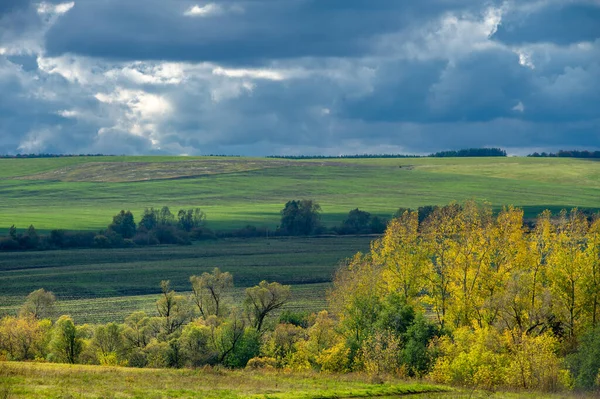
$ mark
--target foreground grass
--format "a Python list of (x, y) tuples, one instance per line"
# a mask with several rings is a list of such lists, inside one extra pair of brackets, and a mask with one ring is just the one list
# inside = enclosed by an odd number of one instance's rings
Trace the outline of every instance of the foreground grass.
[(370, 383), (365, 376), (345, 375), (341, 376), (309, 373), (300, 374), (269, 372), (230, 371), (209, 369), (191, 370), (112, 368), (93, 366), (0, 362), (0, 395), (3, 388), (10, 398), (143, 398), (147, 399), (172, 398), (270, 398), (274, 399), (355, 398), (393, 396), (430, 393), (448, 391), (445, 387), (416, 383), (408, 383), (392, 380), (381, 383)]
[(59, 228), (89, 230), (104, 228), (110, 223), (112, 216), (122, 209), (131, 209), (138, 218), (145, 207), (169, 206), (175, 210), (184, 207), (200, 207), (207, 213), (209, 227), (220, 230), (240, 228), (248, 223), (273, 229), (278, 225), (282, 207), (289, 199), (312, 198), (322, 205), (324, 223), (329, 226), (340, 224), (347, 212), (357, 207), (388, 218), (398, 207), (413, 207), (473, 199), (490, 201), (496, 207), (510, 204), (524, 208), (527, 217), (533, 217), (546, 208), (556, 211), (569, 207), (597, 208), (600, 194), (600, 162), (589, 160), (546, 158), (345, 159), (298, 161), (249, 158), (154, 157), (83, 157), (58, 159), (0, 159), (0, 230), (14, 224), (23, 229), (33, 223), (40, 230)]
[(77, 323), (103, 323), (111, 321), (121, 321), (129, 314), (137, 310), (143, 310), (153, 315), (156, 311), (155, 302), (160, 293), (160, 280), (170, 280), (175, 290), (186, 293), (191, 290), (188, 277), (210, 271), (216, 267), (233, 274), (236, 288), (228, 300), (239, 303), (244, 297), (244, 289), (257, 284), (264, 279), (292, 285), (292, 301), (287, 308), (312, 312), (325, 308), (325, 292), (340, 261), (360, 251), (367, 251), (372, 237), (324, 237), (320, 238), (233, 239), (197, 243), (191, 246), (174, 246), (121, 249), (87, 249), (35, 252), (2, 253), (0, 257), (0, 314), (15, 313), (29, 292), (41, 288), (54, 292), (59, 300), (58, 313), (72, 315)]

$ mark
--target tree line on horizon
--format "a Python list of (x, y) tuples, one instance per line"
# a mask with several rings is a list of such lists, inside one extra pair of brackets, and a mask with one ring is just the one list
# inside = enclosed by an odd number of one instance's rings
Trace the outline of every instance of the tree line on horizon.
[(344, 155), (335, 156), (313, 155), (275, 155), (269, 156), (266, 158), (293, 159), (358, 159), (381, 158), (418, 158), (441, 157), (506, 157), (507, 155), (506, 151), (499, 148), (471, 148), (467, 149), (442, 151), (425, 155), (395, 154), (366, 154)]
[[(266, 158), (285, 159), (351, 159), (374, 158), (417, 158), (440, 157), (507, 157), (507, 152), (500, 148), (468, 148), (470, 149), (451, 150), (441, 151), (427, 155), (395, 154), (350, 154), (334, 156), (318, 155), (274, 155), (266, 156)], [(70, 154), (36, 153), (24, 154), (19, 153), (17, 154), (0, 154), (0, 159), (52, 158), (85, 157), (107, 157), (120, 156), (115, 154)], [(554, 157), (577, 158), (600, 158), (600, 151), (578, 150), (560, 150), (556, 153), (546, 152), (528, 154), (527, 157)], [(239, 155), (210, 154), (201, 156), (216, 157), (242, 157)]]
[(577, 150), (560, 150), (556, 153), (548, 153), (544, 152), (540, 153), (536, 152), (528, 155), (528, 157), (535, 157), (533, 158), (542, 157), (551, 157), (573, 158), (592, 159), (596, 159), (600, 158), (600, 151), (589, 151), (585, 150), (581, 151)]
[(438, 207), (420, 224), (418, 212), (407, 210), (390, 222), (383, 236), (372, 243), (369, 254), (358, 253), (340, 266), (328, 297), (329, 309), (312, 315), (285, 311), (275, 318), (275, 310), (283, 310), (289, 296), (289, 287), (265, 282), (246, 290), (243, 309), (224, 300), (232, 286), (231, 274), (217, 270), (190, 278), (192, 293), (188, 298), (175, 294), (164, 280), (155, 316), (135, 312), (122, 323), (76, 326), (68, 316), (46, 321), (30, 294), (18, 318), (9, 315), (0, 322), (0, 353), (13, 360), (44, 359), (56, 362), (99, 364), (139, 367), (201, 367), (205, 365), (221, 365), (232, 368), (273, 369), (343, 373), (351, 372), (421, 378), (441, 383), (491, 390), (502, 388), (545, 391), (600, 390), (600, 217), (591, 218), (574, 209), (554, 217), (547, 210), (541, 214), (533, 228), (523, 223), (523, 210), (508, 206), (495, 215), (489, 205), (469, 202)]

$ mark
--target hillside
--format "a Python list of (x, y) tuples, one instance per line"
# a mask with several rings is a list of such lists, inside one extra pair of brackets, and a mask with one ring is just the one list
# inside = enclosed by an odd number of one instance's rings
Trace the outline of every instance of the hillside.
[(322, 205), (323, 221), (330, 226), (339, 223), (348, 211), (357, 207), (388, 218), (398, 207), (415, 207), (474, 198), (491, 202), (495, 207), (510, 204), (524, 208), (527, 216), (534, 216), (545, 208), (556, 210), (566, 207), (598, 208), (600, 193), (600, 163), (593, 160), (545, 158), (476, 158), (360, 159), (291, 160), (257, 158), (196, 157), (78, 157), (50, 159), (0, 159), (0, 228), (5, 229), (14, 223), (21, 229), (33, 224), (41, 231), (56, 228), (91, 230), (104, 228), (120, 209), (130, 209), (138, 216), (145, 207), (200, 207), (207, 213), (209, 227), (216, 229), (234, 229), (250, 224), (272, 228), (276, 227), (283, 204), (290, 199), (312, 198)]

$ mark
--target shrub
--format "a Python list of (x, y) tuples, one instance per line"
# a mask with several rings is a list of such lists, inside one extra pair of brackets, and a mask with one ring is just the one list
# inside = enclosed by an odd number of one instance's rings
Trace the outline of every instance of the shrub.
[(317, 357), (316, 361), (322, 371), (326, 372), (341, 373), (349, 371), (349, 367), (350, 361), (349, 357), (350, 353), (350, 349), (346, 346), (344, 342), (340, 342), (331, 348), (325, 350)]
[(600, 372), (600, 325), (594, 329), (587, 331), (581, 338), (579, 347), (576, 353), (569, 356), (567, 360), (574, 379), (574, 384), (576, 388), (585, 389), (596, 389), (600, 387), (600, 382), (599, 378)]
[(20, 245), (17, 241), (10, 237), (2, 237), (4, 238), (0, 238), (0, 250), (16, 250), (20, 249)]
[(505, 333), (505, 338), (510, 355), (510, 361), (506, 375), (506, 382), (508, 386), (516, 388), (530, 389), (548, 391), (554, 391), (566, 383), (561, 361), (556, 354), (558, 346), (558, 342), (556, 338), (548, 334), (544, 334), (537, 336), (529, 336), (525, 333), (521, 334), (508, 332)]
[(503, 385), (505, 378), (504, 374), (510, 358), (501, 350), (502, 343), (500, 335), (494, 328), (478, 328), (474, 330), (468, 327), (456, 329), (453, 337), (444, 336), (438, 340), (438, 347), (441, 353), (434, 366), (430, 376), (436, 382), (487, 389), (491, 389)]
[(254, 357), (249, 360), (246, 366), (247, 369), (258, 370), (266, 370), (273, 369), (277, 367), (277, 359), (270, 357)]

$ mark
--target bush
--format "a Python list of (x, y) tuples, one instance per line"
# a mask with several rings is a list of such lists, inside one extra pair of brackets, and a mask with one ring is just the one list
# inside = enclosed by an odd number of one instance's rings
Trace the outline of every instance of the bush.
[(280, 324), (289, 324), (300, 327), (305, 328), (309, 328), (309, 320), (310, 316), (309, 312), (296, 312), (285, 310), (280, 314), (279, 321)]
[(502, 349), (501, 337), (494, 328), (480, 328), (473, 330), (467, 327), (456, 329), (453, 337), (443, 337), (437, 342), (441, 355), (437, 360), (430, 375), (435, 382), (486, 389), (492, 389), (503, 385), (505, 380), (505, 372), (510, 359)]
[(277, 359), (270, 357), (254, 357), (249, 360), (246, 366), (247, 369), (258, 370), (268, 370), (273, 369), (277, 367)]
[(170, 225), (159, 225), (151, 232), (161, 244), (171, 244), (186, 245), (191, 244), (189, 236), (186, 232), (179, 230), (175, 227)]
[(600, 388), (600, 326), (586, 332), (581, 338), (580, 344), (577, 352), (569, 356), (567, 360), (574, 379), (574, 384), (576, 388), (591, 390)]
[(344, 342), (341, 342), (329, 349), (325, 350), (317, 357), (316, 361), (323, 372), (343, 373), (349, 371), (349, 367), (350, 361), (349, 362), (350, 349), (346, 346)]
[(138, 233), (133, 237), (133, 241), (136, 245), (143, 246), (150, 246), (159, 245), (160, 243), (159, 241), (154, 235), (147, 232), (138, 231)]
[(2, 237), (4, 238), (0, 238), (0, 250), (16, 250), (20, 249), (20, 245), (17, 241), (10, 237)]
[(412, 377), (419, 377), (427, 373), (435, 360), (436, 355), (434, 351), (430, 346), (430, 343), (438, 334), (436, 326), (425, 319), (424, 316), (419, 314), (408, 328), (406, 332), (403, 336), (403, 347), (400, 355), (401, 361), (406, 367), (407, 374)]
[(96, 235), (94, 238), (94, 247), (101, 248), (109, 248), (110, 246), (110, 241), (106, 236), (102, 235)]

